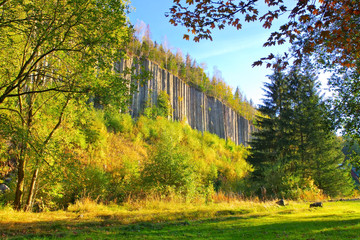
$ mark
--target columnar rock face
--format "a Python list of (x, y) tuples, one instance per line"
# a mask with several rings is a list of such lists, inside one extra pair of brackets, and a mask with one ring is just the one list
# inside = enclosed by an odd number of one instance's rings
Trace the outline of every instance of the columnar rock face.
[[(166, 91), (169, 96), (173, 111), (172, 119), (180, 121), (186, 119), (189, 125), (194, 129), (201, 131), (207, 131), (215, 134), (224, 139), (230, 139), (237, 144), (247, 145), (254, 127), (248, 120), (238, 114), (219, 100), (213, 97), (209, 97), (194, 87), (190, 86), (180, 79), (150, 61), (146, 60), (141, 63), (144, 68), (152, 74), (151, 79), (144, 83), (138, 83), (138, 91), (134, 93), (130, 110), (131, 115), (135, 118), (141, 114), (146, 106), (146, 102), (156, 105), (157, 97), (160, 91)], [(121, 72), (125, 67), (129, 67), (134, 63), (130, 60), (124, 60), (116, 66)], [(134, 64), (138, 72), (140, 72), (140, 65)]]

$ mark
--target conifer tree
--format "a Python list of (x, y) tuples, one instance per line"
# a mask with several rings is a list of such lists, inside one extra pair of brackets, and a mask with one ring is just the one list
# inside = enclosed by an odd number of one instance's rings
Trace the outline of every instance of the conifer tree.
[(258, 131), (254, 135), (251, 153), (249, 160), (254, 167), (253, 178), (258, 187), (266, 188), (268, 192), (279, 197), (297, 197), (298, 189), (312, 188), (313, 184), (330, 196), (335, 196), (349, 193), (352, 188), (348, 167), (344, 162), (344, 158), (337, 138), (330, 128), (330, 122), (325, 116), (324, 104), (317, 90), (315, 75), (308, 71), (302, 71), (293, 68), (288, 74), (277, 70), (270, 78), (271, 82), (265, 85), (265, 98), (258, 110), (263, 114), (257, 118)]

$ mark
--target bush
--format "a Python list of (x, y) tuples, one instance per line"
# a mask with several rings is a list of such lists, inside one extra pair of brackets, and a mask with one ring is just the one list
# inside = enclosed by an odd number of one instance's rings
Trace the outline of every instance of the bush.
[(157, 102), (155, 106), (151, 106), (151, 104), (149, 102), (147, 103), (148, 107), (144, 109), (144, 115), (149, 118), (151, 119), (155, 119), (160, 116), (160, 117), (164, 117), (167, 118), (172, 116), (173, 109), (170, 102), (169, 95), (164, 91), (160, 91), (157, 98)]
[(122, 202), (126, 200), (129, 196), (135, 197), (141, 192), (141, 188), (139, 162), (132, 159), (130, 159), (126, 157), (122, 160), (122, 167), (118, 169), (114, 169), (112, 173), (111, 187), (112, 189), (110, 195), (110, 201)]
[(150, 158), (145, 164), (141, 174), (143, 185), (148, 191), (154, 191), (166, 196), (173, 191), (177, 194), (188, 196), (194, 193), (196, 183), (195, 181), (195, 174), (190, 164), (190, 155), (180, 147), (177, 144), (168, 132), (164, 130), (159, 141), (156, 145), (153, 153)]
[(158, 94), (157, 100), (158, 116), (162, 116), (167, 118), (168, 117), (170, 116), (171, 118), (173, 110), (171, 105), (169, 95), (164, 91), (160, 91), (159, 96)]
[(117, 133), (121, 133), (128, 134), (133, 131), (134, 122), (133, 121), (130, 115), (131, 114), (123, 114), (113, 110), (108, 109), (104, 114), (105, 124), (109, 131), (111, 131)]
[(76, 171), (65, 179), (64, 180), (63, 189), (64, 187), (64, 197), (63, 201), (65, 206), (71, 203), (75, 203), (75, 201), (84, 198), (88, 198), (100, 202), (108, 202), (108, 197), (111, 192), (111, 174), (95, 166), (83, 166), (77, 169), (71, 169)]

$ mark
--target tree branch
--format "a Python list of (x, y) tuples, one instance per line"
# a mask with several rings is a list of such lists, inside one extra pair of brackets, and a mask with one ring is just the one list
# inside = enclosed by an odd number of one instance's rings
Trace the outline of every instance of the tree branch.
[(9, 94), (8, 97), (16, 97), (29, 94), (40, 93), (48, 92), (52, 91), (68, 93), (84, 93), (87, 91), (80, 91), (68, 90), (55, 88), (51, 88), (49, 89), (33, 91), (24, 92), (16, 94)]
[(22, 122), (24, 122), (24, 120), (20, 112), (17, 110), (9, 108), (1, 108), (0, 106), (0, 110), (5, 110), (9, 111), (14, 112), (18, 115), (19, 115), (20, 119), (21, 117)]

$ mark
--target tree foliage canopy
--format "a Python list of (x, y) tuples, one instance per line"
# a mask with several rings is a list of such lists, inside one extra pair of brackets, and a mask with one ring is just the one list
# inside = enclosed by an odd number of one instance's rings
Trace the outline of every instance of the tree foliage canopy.
[(330, 125), (325, 113), (324, 103), (318, 95), (314, 77), (310, 72), (305, 72), (295, 69), (288, 73), (277, 71), (270, 77), (271, 82), (266, 85), (266, 98), (258, 110), (264, 115), (259, 116), (257, 122), (258, 131), (254, 133), (252, 144), (251, 154), (248, 160), (255, 168), (253, 178), (257, 184), (268, 189), (271, 193), (280, 197), (297, 197), (298, 190), (312, 191), (316, 188), (323, 190), (326, 195), (335, 196), (349, 193), (352, 188), (349, 175), (349, 169), (344, 160), (340, 144), (335, 135), (331, 130)]
[[(6, 98), (33, 93), (40, 93), (48, 91), (60, 91), (64, 92), (75, 91), (85, 91), (89, 86), (89, 78), (94, 80), (103, 74), (108, 74), (116, 57), (120, 57), (122, 44), (127, 34), (126, 6), (119, 0), (108, 0), (94, 1), (82, 0), (78, 1), (56, 0), (23, 1), (19, 0), (9, 1), (1, 1), (0, 8), (2, 14), (0, 21), (0, 105)], [(18, 93), (18, 89), (26, 86), (29, 82), (30, 77), (41, 77), (44, 82), (57, 82), (51, 85), (41, 84), (35, 90)], [(102, 84), (98, 83), (93, 86)]]
[[(16, 209), (22, 209), (24, 194), (27, 192), (26, 209), (31, 208), (33, 201), (39, 174), (43, 164), (54, 165), (53, 158), (48, 156), (56, 155), (52, 143), (63, 122), (70, 117), (68, 113), (77, 108), (73, 105), (86, 106), (89, 96), (95, 95), (112, 85), (116, 85), (111, 94), (122, 100), (129, 96), (129, 85), (127, 80), (119, 76), (114, 70), (114, 62), (124, 56), (125, 51), (121, 51), (128, 40), (129, 30), (126, 15), (128, 6), (122, 0), (38, 0), (34, 1), (12, 0), (5, 0), (0, 2), (0, 120), (0, 138), (5, 140), (8, 144), (8, 150), (13, 152), (13, 159), (17, 168), (17, 183), (14, 204)], [(28, 175), (32, 171), (32, 178)], [(24, 186), (29, 183), (28, 187)]]
[[(174, 25), (183, 25), (194, 35), (193, 40), (198, 41), (202, 39), (212, 39), (212, 30), (216, 28), (223, 29), (227, 25), (235, 27), (237, 29), (241, 29), (244, 22), (253, 22), (258, 21), (262, 22), (264, 28), (271, 28), (274, 21), (284, 14), (288, 14), (288, 21), (282, 25), (277, 31), (272, 32), (264, 46), (281, 45), (287, 41), (292, 44), (300, 36), (304, 34), (308, 36), (304, 47), (297, 49), (294, 53), (297, 63), (301, 62), (303, 55), (313, 52), (316, 45), (322, 45), (325, 51), (333, 54), (332, 62), (340, 64), (344, 66), (352, 66), (353, 61), (357, 59), (360, 53), (359, 44), (359, 35), (357, 18), (360, 14), (360, 6), (358, 1), (350, 0), (301, 0), (295, 1), (294, 7), (289, 7), (290, 4), (286, 3), (282, 0), (265, 0), (264, 3), (268, 7), (267, 11), (263, 12), (258, 7), (258, 0), (206, 0), (202, 1), (198, 0), (173, 0), (174, 4), (166, 15), (170, 17), (170, 22)], [(253, 64), (253, 66), (260, 65), (266, 60), (272, 60), (275, 56), (271, 54), (261, 59)], [(283, 57), (283, 61), (286, 65), (289, 56), (286, 53)], [(189, 34), (184, 34), (184, 39), (190, 39)], [(273, 64), (268, 63), (268, 68)]]

